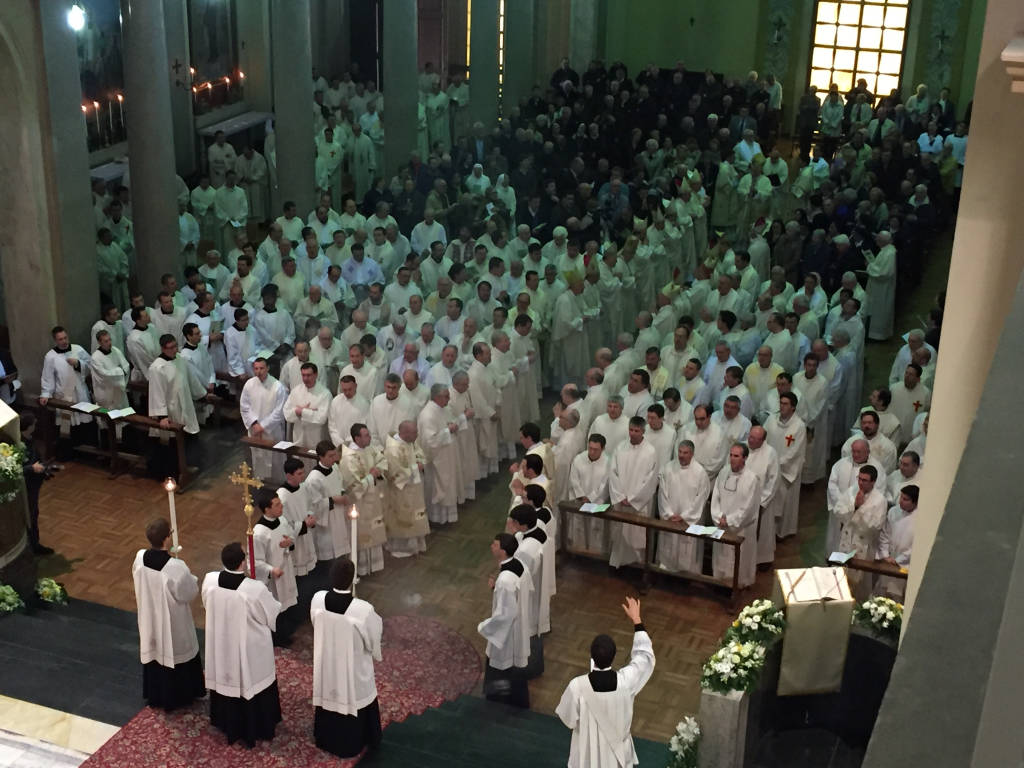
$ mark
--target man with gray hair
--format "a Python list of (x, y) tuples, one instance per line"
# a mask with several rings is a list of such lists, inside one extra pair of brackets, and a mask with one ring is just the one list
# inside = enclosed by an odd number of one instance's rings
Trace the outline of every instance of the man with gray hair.
[[(675, 457), (661, 466), (658, 484), (658, 509), (660, 518), (689, 525), (700, 523), (711, 491), (711, 486), (706, 469), (694, 458), (695, 448), (692, 440), (684, 439), (678, 445)], [(668, 535), (659, 538), (658, 562), (661, 567), (674, 571), (701, 573), (703, 561), (703, 542), (690, 536)]]
[(606, 412), (597, 416), (591, 423), (588, 435), (601, 434), (605, 439), (605, 451), (610, 458), (618, 447), (626, 440), (628, 433), (628, 418), (623, 416), (623, 398), (617, 395), (607, 397)]
[(867, 250), (863, 252), (867, 262), (868, 283), (866, 291), (867, 295), (865, 307), (866, 314), (870, 321), (868, 335), (869, 339), (884, 341), (892, 337), (895, 305), (896, 281), (896, 250), (889, 231), (883, 230), (874, 237), (878, 249), (877, 254)]
[(407, 321), (402, 315), (395, 315), (391, 320), (390, 325), (384, 327), (377, 334), (377, 347), (383, 352), (388, 368), (397, 359), (401, 357), (407, 341), (415, 341), (406, 334)]
[(499, 459), (505, 458), (516, 460), (516, 448), (519, 435), (519, 427), (522, 422), (516, 388), (515, 361), (510, 352), (510, 338), (504, 331), (496, 330), (490, 334), (491, 345), (491, 360), (487, 368), (501, 403), (500, 410), (498, 449)]
[(458, 426), (456, 437), (458, 449), (458, 502), (462, 503), (467, 500), (475, 499), (475, 483), (481, 477), (479, 455), (475, 429), (473, 421), (474, 412), (469, 392), (469, 378), (467, 372), (459, 370), (453, 374), (450, 390), (449, 416)]
[(449, 410), (450, 394), (448, 387), (443, 384), (433, 384), (430, 389), (430, 399), (418, 415), (417, 427), (425, 461), (424, 476), (424, 491), (429, 522), (440, 524), (458, 522), (459, 479), (457, 434), (460, 427)]
[(474, 419), (481, 462), (481, 475), (487, 476), (498, 472), (498, 430), (501, 403), (499, 390), (495, 387), (493, 378), (488, 368), (491, 362), (491, 347), (485, 343), (477, 342), (472, 347), (473, 361), (468, 370), (470, 397), (473, 403)]
[(425, 378), (425, 382), (428, 386), (432, 386), (436, 384), (442, 384), (450, 387), (452, 383), (452, 378), (456, 371), (456, 361), (458, 357), (458, 349), (456, 346), (449, 344), (442, 349), (440, 360), (430, 368)]
[(914, 328), (907, 334), (907, 343), (902, 346), (895, 356), (889, 375), (889, 385), (902, 381), (907, 366), (913, 361), (914, 352), (922, 348), (929, 350), (933, 362), (936, 355), (936, 349), (925, 341), (925, 333), (922, 329)]

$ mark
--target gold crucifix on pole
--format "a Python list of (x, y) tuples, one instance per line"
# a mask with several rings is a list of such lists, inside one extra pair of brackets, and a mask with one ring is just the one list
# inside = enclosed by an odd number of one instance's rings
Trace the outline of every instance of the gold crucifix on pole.
[(248, 525), (246, 534), (248, 546), (249, 574), (251, 578), (255, 578), (255, 565), (253, 535), (253, 520), (255, 509), (252, 503), (251, 489), (262, 487), (263, 483), (260, 479), (251, 475), (249, 465), (244, 461), (240, 467), (238, 473), (232, 473), (229, 478), (231, 483), (242, 487), (243, 511), (246, 517)]

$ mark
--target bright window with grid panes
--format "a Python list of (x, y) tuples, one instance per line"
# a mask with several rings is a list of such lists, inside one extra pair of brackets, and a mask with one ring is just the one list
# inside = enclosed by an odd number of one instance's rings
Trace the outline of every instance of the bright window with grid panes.
[(909, 0), (849, 0), (838, 2), (819, 0), (816, 11), (810, 69), (809, 84), (817, 87), (819, 91), (827, 91), (831, 83), (836, 83), (841, 94), (848, 92), (860, 78), (866, 80), (868, 89), (876, 95), (888, 95), (892, 89), (899, 87), (908, 14)]

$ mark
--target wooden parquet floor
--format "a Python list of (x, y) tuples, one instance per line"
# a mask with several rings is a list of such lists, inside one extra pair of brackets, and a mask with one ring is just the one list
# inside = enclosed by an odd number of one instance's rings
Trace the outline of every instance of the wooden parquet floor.
[[(44, 488), (41, 501), (42, 538), (58, 552), (42, 561), (40, 573), (61, 579), (72, 597), (129, 610), (136, 608), (129, 568), (137, 550), (145, 545), (143, 530), (149, 519), (167, 513), (167, 494), (155, 480), (126, 475), (112, 479), (104, 468), (74, 462)], [(486, 578), (495, 570), (489, 547), (493, 535), (503, 528), (507, 505), (507, 473), (484, 482), (456, 524), (434, 530), (428, 540), (428, 551), (416, 558), (396, 559), (386, 555), (385, 570), (361, 581), (359, 595), (373, 602), (382, 615), (412, 614), (437, 618), (469, 639), (482, 655), (485, 644), (476, 632), (477, 623), (488, 615), (491, 600)], [(650, 739), (666, 741), (680, 718), (698, 709), (700, 667), (741, 605), (770, 591), (771, 574), (760, 573), (756, 587), (749, 590), (731, 608), (725, 592), (673, 579), (657, 579), (642, 600), (644, 620), (654, 640), (658, 660), (653, 679), (636, 702), (634, 734)], [(552, 600), (552, 633), (545, 638), (545, 675), (530, 683), (532, 706), (538, 711), (552, 713), (569, 678), (587, 672), (590, 640), (600, 632), (612, 634), (620, 648), (618, 662), (625, 660), (632, 632), (619, 606), (626, 594), (638, 595), (639, 572), (624, 569), (617, 573), (603, 563), (559, 556), (558, 593)], [(231, 470), (244, 458), (241, 449), (228, 447), (230, 434), (214, 434), (203, 452), (216, 458), (186, 491), (176, 496), (178, 527), (185, 561), (198, 576), (219, 567), (219, 551), (225, 542), (241, 539), (245, 529), (238, 488), (227, 481)], [(797, 542), (816, 539), (818, 510), (823, 509), (823, 483), (805, 491), (800, 536), (780, 546), (779, 566), (797, 565), (802, 560)], [(204, 623), (200, 600), (192, 606), (198, 627)]]

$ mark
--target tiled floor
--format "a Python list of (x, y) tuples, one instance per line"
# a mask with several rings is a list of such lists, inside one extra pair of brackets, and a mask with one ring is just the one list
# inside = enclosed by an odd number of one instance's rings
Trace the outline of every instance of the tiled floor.
[(118, 730), (118, 727), (0, 695), (0, 768), (61, 768), (80, 765)]

